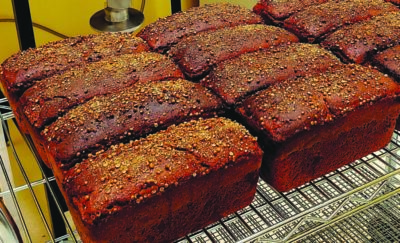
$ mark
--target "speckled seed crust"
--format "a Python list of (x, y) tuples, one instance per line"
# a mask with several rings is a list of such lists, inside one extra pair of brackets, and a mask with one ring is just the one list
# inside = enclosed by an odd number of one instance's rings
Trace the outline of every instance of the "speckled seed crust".
[(291, 15), (308, 7), (312, 5), (317, 5), (326, 2), (330, 0), (261, 0), (254, 6), (253, 11), (256, 13), (271, 21), (276, 22), (282, 21)]
[[(262, 152), (256, 141), (243, 126), (224, 118), (214, 118), (194, 121), (174, 126), (140, 140), (113, 146), (108, 150), (75, 166), (64, 173), (64, 179), (59, 181), (72, 208), (72, 216), (78, 219), (80, 235), (88, 242), (170, 242), (190, 232), (196, 231), (250, 204), (254, 197), (261, 163)], [(108, 232), (119, 232), (112, 235)]]
[(391, 12), (400, 11), (397, 7), (389, 3), (384, 2), (384, 0), (337, 0), (335, 1), (330, 1), (321, 5), (313, 6), (293, 15), (284, 21), (284, 27), (297, 35), (302, 39), (311, 42), (311, 43), (322, 38), (342, 26), (352, 24), (369, 19), (374, 16), (376, 16)]
[(282, 142), (288, 140), (296, 134), (305, 130), (311, 130), (316, 126), (320, 126), (332, 122), (336, 119), (345, 115), (365, 105), (370, 105), (379, 100), (385, 98), (394, 100), (396, 96), (400, 93), (400, 86), (387, 76), (373, 69), (353, 64), (349, 64), (331, 71), (313, 76), (301, 78), (294, 80), (288, 80), (272, 86), (246, 99), (238, 110), (240, 114), (247, 118), (250, 125), (257, 130), (262, 132), (271, 140), (275, 142)]
[(295, 43), (288, 46), (281, 47), (244, 54), (238, 57), (223, 62), (217, 65), (211, 73), (202, 80), (201, 84), (211, 89), (221, 97), (229, 106), (237, 105), (244, 97), (269, 86), (282, 81), (293, 78), (320, 73), (325, 71), (329, 68), (340, 65), (340, 60), (328, 51), (316, 45), (299, 43)]
[(196, 34), (203, 31), (212, 30), (247, 24), (255, 24), (262, 23), (262, 19), (248, 9), (243, 7), (234, 5), (227, 3), (220, 3), (218, 4), (211, 4), (200, 7), (195, 7), (183, 12), (177, 13), (173, 15), (160, 19), (144, 28), (138, 35), (140, 37), (147, 41), (151, 48), (161, 52), (169, 49), (173, 45), (179, 42), (184, 37)]
[(7, 59), (2, 65), (4, 71), (3, 75), (4, 79), (4, 85), (10, 93), (18, 92), (19, 95), (36, 81), (40, 80), (65, 71), (74, 66), (86, 63), (95, 62), (111, 56), (124, 54), (141, 52), (150, 50), (145, 41), (128, 33), (103, 33), (92, 35), (74, 37), (50, 43), (37, 48), (27, 50), (16, 54)]
[(379, 53), (373, 57), (373, 64), (379, 67), (381, 70), (390, 74), (399, 82), (400, 82), (400, 45), (395, 46)]
[(244, 53), (251, 52), (264, 48), (270, 48), (270, 47), (298, 42), (298, 38), (294, 35), (283, 29), (274, 26), (260, 25), (245, 25), (235, 27), (227, 28), (219, 30), (200, 33), (197, 35), (188, 37), (180, 42), (170, 50), (170, 56), (177, 62), (184, 74), (192, 78), (196, 78), (200, 77), (209, 71), (213, 65), (225, 60), (230, 59)]
[(49, 126), (44, 129), (42, 134), (48, 142), (47, 146), (55, 160), (64, 163), (68, 166), (87, 156), (91, 156), (110, 145), (134, 139), (157, 131), (172, 125), (198, 117), (209, 117), (223, 112), (222, 101), (201, 85), (180, 79), (179, 80), (148, 82), (139, 82), (128, 88), (119, 92), (102, 96), (98, 96), (87, 102), (72, 109)]
[(400, 43), (400, 12), (395, 12), (393, 13), (389, 13), (382, 16), (378, 16), (370, 20), (344, 27), (327, 37), (325, 41), (321, 43), (324, 47), (328, 48), (341, 57), (343, 61), (358, 63), (364, 63), (367, 59), (378, 51), (379, 51)]
[(175, 126), (171, 126), (166, 130), (126, 144), (114, 145), (109, 149), (77, 164), (65, 173), (63, 184), (65, 191), (78, 208), (84, 222), (91, 224), (95, 223), (108, 214), (113, 214), (125, 205), (129, 204), (133, 206), (144, 203), (152, 197), (159, 197), (173, 187), (177, 187), (196, 177), (201, 177), (218, 170), (233, 166), (239, 158), (254, 155), (261, 159), (262, 152), (256, 141), (243, 126), (224, 118), (213, 118), (191, 121)]
[(160, 54), (148, 52), (133, 54), (126, 54), (110, 58), (80, 67), (73, 68), (59, 75), (56, 75), (37, 83), (25, 92), (19, 101), (24, 113), (31, 125), (39, 129), (41, 129), (76, 105), (84, 103), (95, 96), (114, 92), (130, 86), (138, 81), (142, 81), (140, 82), (183, 78), (183, 75), (177, 66), (168, 58)]

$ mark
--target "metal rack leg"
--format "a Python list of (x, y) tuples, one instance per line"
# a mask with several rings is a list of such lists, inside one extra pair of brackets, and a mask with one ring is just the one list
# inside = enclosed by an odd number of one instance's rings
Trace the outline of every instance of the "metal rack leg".
[(181, 0), (171, 0), (171, 10), (172, 14), (178, 12), (182, 11), (181, 10)]
[(16, 26), (18, 37), (20, 48), (21, 50), (25, 50), (29, 48), (32, 48), (36, 46), (35, 41), (30, 9), (28, 0), (12, 0), (14, 15), (16, 22)]

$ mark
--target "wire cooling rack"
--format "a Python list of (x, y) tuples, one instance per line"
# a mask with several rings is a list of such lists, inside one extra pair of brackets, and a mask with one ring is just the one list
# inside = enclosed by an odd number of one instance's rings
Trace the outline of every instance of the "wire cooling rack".
[[(192, 233), (179, 240), (178, 243), (191, 242), (285, 242), (289, 241), (310, 242), (395, 242), (400, 240), (400, 134), (396, 131), (393, 135), (391, 142), (384, 148), (337, 170), (289, 192), (280, 193), (260, 179), (258, 183), (257, 192), (251, 205), (197, 232)], [(47, 233), (41, 237), (42, 242), (79, 242), (79, 236), (63, 207), (63, 198), (57, 195), (57, 187), (53, 176), (46, 176), (45, 169), (37, 158), (37, 165), (44, 179), (32, 180), (28, 177), (19, 155), (15, 149), (13, 140), (5, 121), (14, 117), (6, 103), (6, 99), (0, 99), (1, 121), (11, 152), (26, 183), (19, 186), (13, 186), (4, 164), (3, 158), (0, 158), (0, 165), (9, 189), (0, 193), (0, 197), (8, 198), (9, 203), (8, 207), (13, 209), (17, 224), (25, 242), (32, 242), (32, 228), (42, 225)], [(33, 225), (27, 222), (21, 200), (17, 194), (28, 191), (37, 213), (42, 221)], [(39, 202), (37, 192), (38, 187), (45, 187), (49, 201), (55, 202), (56, 206), (52, 213), (53, 223), (43, 210), (47, 206)], [(53, 231), (52, 226), (61, 224), (66, 232), (59, 236)], [(29, 145), (29, 138), (25, 138)]]

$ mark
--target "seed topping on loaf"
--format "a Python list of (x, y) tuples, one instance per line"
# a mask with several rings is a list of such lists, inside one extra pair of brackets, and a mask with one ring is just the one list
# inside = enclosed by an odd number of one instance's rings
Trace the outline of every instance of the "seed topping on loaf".
[(76, 165), (65, 173), (63, 185), (68, 195), (72, 198), (82, 214), (84, 222), (91, 223), (118, 210), (125, 205), (129, 204), (134, 207), (153, 197), (160, 195), (171, 188), (176, 187), (194, 178), (201, 177), (213, 172), (236, 164), (239, 159), (253, 156), (261, 158), (262, 152), (256, 141), (243, 126), (224, 118), (212, 118), (187, 122), (176, 126), (172, 125), (168, 129), (138, 140), (123, 144), (114, 145), (106, 151), (96, 154)]
[(126, 54), (86, 65), (82, 67), (77, 67), (63, 73), (41, 81), (28, 89), (20, 99), (21, 106), (25, 115), (33, 126), (40, 129), (73, 107), (86, 101), (97, 95), (105, 94), (115, 92), (130, 86), (139, 81), (149, 81), (174, 79), (183, 77), (182, 73), (174, 63), (166, 57), (160, 54), (148, 52), (133, 54)]
[(400, 45), (396, 46), (388, 49), (374, 56), (373, 61), (374, 64), (380, 67), (384, 71), (389, 73), (399, 81), (400, 81)]
[(201, 82), (202, 85), (210, 88), (226, 101), (230, 105), (236, 104), (247, 95), (251, 94), (277, 82), (292, 78), (323, 72), (329, 68), (340, 64), (340, 61), (331, 53), (316, 45), (297, 43), (274, 49), (263, 50), (252, 53), (243, 54), (236, 58), (225, 61), (217, 65), (215, 69), (205, 78)]
[(221, 28), (247, 24), (253, 24), (262, 23), (262, 19), (248, 9), (243, 7), (234, 5), (227, 3), (221, 3), (217, 4), (211, 4), (200, 7), (195, 7), (183, 12), (177, 13), (154, 22), (146, 27), (137, 35), (147, 41), (152, 48), (161, 51), (168, 49), (172, 45), (177, 43), (184, 37), (196, 34), (196, 33), (209, 30), (221, 29)]
[(141, 38), (135, 37), (127, 33), (103, 33), (101, 34), (75, 37), (49, 43), (40, 47), (20, 52), (12, 56), (2, 64), (4, 71), (3, 75), (7, 84), (7, 89), (13, 92), (20, 92), (31, 86), (34, 82), (64, 71), (69, 69), (74, 66), (86, 63), (98, 61), (111, 56), (129, 53), (135, 53), (149, 50), (148, 45)]
[(400, 93), (400, 86), (391, 79), (379, 72), (370, 68), (354, 65), (345, 65), (341, 68), (336, 68), (331, 71), (313, 76), (300, 78), (295, 80), (288, 80), (272, 86), (265, 90), (259, 92), (245, 100), (243, 104), (238, 110), (243, 116), (247, 117), (248, 122), (257, 129), (263, 131), (268, 137), (277, 142), (281, 142), (298, 133), (304, 130), (310, 130), (313, 126), (325, 124), (345, 115), (350, 112), (366, 105), (372, 105), (377, 101), (385, 98), (394, 100)]
[(254, 12), (263, 16), (271, 18), (273, 20), (280, 20), (284, 19), (297, 12), (302, 10), (308, 6), (315, 5), (327, 2), (329, 0), (260, 0), (259, 3), (254, 6), (253, 10)]
[(179, 80), (148, 82), (138, 82), (131, 87), (116, 93), (96, 97), (89, 101), (71, 110), (43, 130), (42, 134), (48, 142), (54, 156), (68, 166), (91, 153), (93, 154), (113, 144), (126, 141), (140, 137), (178, 123), (198, 117), (210, 117), (222, 112), (222, 102), (209, 91), (200, 85), (184, 80)]
[(383, 50), (387, 48), (400, 43), (400, 12), (394, 12), (382, 16), (378, 16), (370, 20), (345, 27), (335, 32), (326, 38), (326, 40), (321, 44), (325, 47), (329, 48), (336, 53), (342, 58), (347, 61), (358, 63), (362, 63), (366, 61), (368, 56), (380, 50)]
[(301, 37), (307, 39), (311, 42), (325, 35), (346, 24), (351, 24), (372, 18), (372, 17), (395, 11), (400, 11), (397, 7), (390, 3), (387, 3), (382, 0), (344, 0), (340, 1), (329, 1), (326, 3), (309, 7), (302, 11), (293, 15), (284, 21), (284, 26)]
[(213, 31), (200, 33), (197, 35), (188, 37), (180, 42), (169, 51), (170, 55), (178, 64), (186, 75), (193, 78), (199, 77), (210, 70), (212, 66), (220, 62), (240, 55), (244, 53), (256, 51), (263, 48), (269, 48), (277, 46), (299, 41), (296, 36), (285, 30), (274, 26), (260, 25), (244, 25)]

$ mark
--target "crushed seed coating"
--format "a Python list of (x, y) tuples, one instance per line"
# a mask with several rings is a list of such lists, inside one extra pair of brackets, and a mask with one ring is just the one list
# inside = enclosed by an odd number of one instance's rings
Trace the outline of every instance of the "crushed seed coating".
[(237, 105), (244, 97), (269, 86), (282, 81), (298, 77), (320, 73), (325, 71), (329, 68), (340, 65), (340, 61), (331, 53), (316, 45), (297, 43), (294, 44), (270, 50), (262, 50), (252, 53), (247, 53), (221, 63), (216, 66), (212, 72), (201, 81), (201, 84), (211, 89), (223, 99), (229, 106)]
[(344, 60), (348, 62), (363, 63), (367, 61), (369, 57), (376, 53), (376, 52), (390, 47), (400, 43), (400, 12), (395, 12), (372, 18), (371, 20), (366, 21), (345, 27), (328, 36), (325, 41), (321, 43), (324, 47), (330, 49)]
[(274, 22), (281, 21), (285, 19), (291, 15), (304, 9), (310, 6), (320, 4), (326, 2), (330, 0), (261, 0), (254, 6), (253, 10), (255, 13), (260, 15)]
[(373, 17), (391, 12), (396, 12), (400, 10), (395, 6), (382, 0), (338, 0), (334, 1), (330, 1), (321, 5), (311, 6), (303, 11), (300, 12), (293, 15), (284, 21), (284, 27), (298, 36), (302, 39), (312, 43), (313, 42), (321, 39), (330, 33), (342, 26), (356, 23), (367, 20)]
[(147, 41), (151, 48), (161, 52), (169, 49), (173, 45), (179, 42), (184, 37), (196, 34), (200, 32), (247, 24), (255, 24), (262, 23), (262, 19), (247, 8), (227, 3), (219, 3), (217, 4), (212, 4), (191, 8), (189, 10), (178, 13), (172, 15), (158, 20), (145, 27), (138, 35), (140, 37)]
[(345, 65), (341, 68), (336, 68), (330, 71), (312, 76), (281, 82), (255, 94), (244, 101), (237, 111), (246, 119), (250, 126), (264, 134), (270, 139), (275, 142), (282, 142), (289, 139), (299, 132), (306, 130), (312, 130), (314, 126), (321, 125), (332, 122), (340, 117), (344, 116), (348, 113), (361, 107), (372, 105), (377, 101), (383, 99), (389, 99), (393, 101), (400, 93), (400, 86), (385, 75), (373, 69), (353, 64)]
[(81, 65), (85, 63), (95, 62), (111, 56), (124, 54), (141, 52), (150, 50), (145, 41), (128, 33), (103, 33), (101, 34), (95, 34), (84, 36), (79, 36), (65, 39), (60, 41), (52, 42), (37, 48), (32, 48), (13, 55), (2, 63), (4, 74), (5, 87), (12, 93), (16, 92), (20, 94), (38, 80), (40, 80), (65, 71), (74, 66)]
[(191, 36), (183, 40), (171, 49), (169, 53), (172, 58), (177, 62), (184, 74), (192, 78), (196, 78), (200, 77), (210, 70), (212, 66), (222, 61), (230, 59), (244, 53), (256, 51), (265, 48), (271, 48), (276, 46), (298, 42), (298, 38), (294, 35), (283, 29), (274, 26), (260, 25), (243, 25), (219, 30), (200, 33), (194, 36)]
[(171, 125), (176, 124), (199, 117), (210, 117), (223, 112), (222, 101), (201, 85), (180, 79), (178, 80), (147, 82), (138, 82), (132, 86), (121, 91), (101, 96), (97, 96), (85, 103), (72, 109), (43, 130), (42, 134), (48, 142), (47, 146), (55, 159), (68, 167), (83, 158), (118, 142), (125, 142), (158, 131)]
[(19, 101), (23, 111), (29, 122), (36, 128), (41, 129), (76, 105), (84, 103), (95, 96), (114, 92), (130, 86), (139, 81), (151, 81), (183, 78), (183, 75), (177, 66), (168, 58), (160, 54), (148, 52), (129, 54), (108, 58), (104, 60), (86, 65), (82, 67), (76, 67), (61, 74), (53, 76), (35, 84), (25, 92)]
[(261, 160), (262, 152), (258, 145), (256, 140), (242, 125), (224, 118), (211, 118), (186, 122), (176, 126), (172, 124), (168, 129), (138, 140), (126, 144), (114, 145), (109, 149), (93, 158), (82, 161), (66, 172), (64, 177), (63, 186), (67, 194), (77, 207), (84, 222), (90, 224), (96, 223), (104, 216), (120, 210), (125, 206), (135, 207), (153, 197), (158, 197), (172, 188), (177, 187), (191, 181), (195, 177), (201, 177), (222, 169), (236, 165), (240, 157), (255, 157)]
[(390, 74), (399, 82), (400, 82), (400, 45), (398, 45), (383, 51), (377, 54), (373, 57), (373, 64), (377, 66), (382, 70)]

